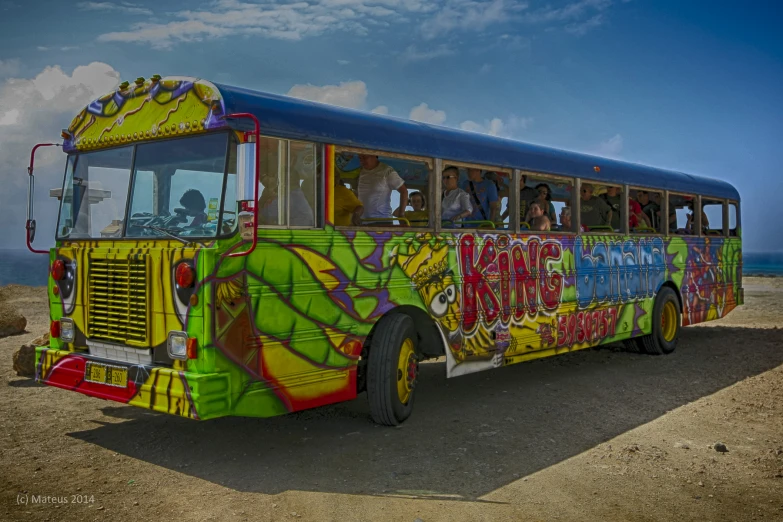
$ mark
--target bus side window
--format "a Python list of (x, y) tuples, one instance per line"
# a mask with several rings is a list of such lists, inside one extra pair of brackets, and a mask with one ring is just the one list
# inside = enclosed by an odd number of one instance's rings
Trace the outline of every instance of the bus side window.
[(741, 229), (739, 219), (739, 211), (738, 204), (734, 202), (730, 202), (728, 207), (729, 213), (729, 237), (739, 237), (741, 234)]
[(311, 143), (268, 138), (262, 138), (260, 142), (261, 153), (260, 157), (259, 214), (259, 226), (270, 225), (275, 226), (316, 227), (320, 195), (318, 191), (321, 177), (320, 145)]
[(718, 200), (713, 200), (705, 198), (702, 198), (702, 207), (703, 211), (702, 220), (702, 233), (709, 236), (723, 236), (723, 202)]
[(571, 211), (571, 202), (573, 191), (573, 180), (566, 178), (560, 178), (552, 176), (540, 176), (533, 173), (522, 172), (520, 176), (519, 198), (520, 226), (522, 232), (550, 231), (573, 232), (573, 217)]

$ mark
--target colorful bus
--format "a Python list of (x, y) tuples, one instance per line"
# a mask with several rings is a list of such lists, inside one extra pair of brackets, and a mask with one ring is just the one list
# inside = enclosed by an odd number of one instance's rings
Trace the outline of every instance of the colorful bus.
[[(28, 248), (49, 255), (50, 338), (48, 346), (36, 349), (37, 381), (92, 396), (200, 420), (226, 416), (267, 417), (348, 400), (365, 391), (373, 421), (396, 426), (412, 413), (421, 360), (443, 357), (448, 378), (619, 341), (640, 352), (665, 355), (676, 348), (680, 327), (722, 317), (743, 302), (739, 193), (721, 181), (218, 84), (197, 78), (155, 76), (126, 83), (85, 107), (62, 132), (66, 163), (63, 186), (49, 190), (60, 206), (54, 249), (35, 250), (33, 157), (29, 169)], [(471, 201), (472, 216), (451, 213), (455, 195)]]

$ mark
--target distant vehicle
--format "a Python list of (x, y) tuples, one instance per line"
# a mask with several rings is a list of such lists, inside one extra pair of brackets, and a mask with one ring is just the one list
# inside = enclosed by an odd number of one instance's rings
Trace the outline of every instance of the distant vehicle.
[[(618, 341), (648, 354), (667, 354), (676, 348), (680, 327), (724, 316), (743, 301), (739, 193), (725, 182), (211, 83), (196, 78), (153, 78), (128, 82), (85, 107), (62, 133), (67, 157), (63, 187), (49, 193), (61, 202), (55, 247), (49, 251), (50, 344), (37, 350), (37, 381), (93, 396), (196, 419), (235, 416), (267, 417), (353, 399), (366, 390), (371, 417), (379, 424), (397, 425), (412, 413), (422, 359), (443, 357), (450, 377)], [(28, 247), (34, 250), (33, 163), (31, 159)], [(411, 211), (403, 203), (419, 192)]]

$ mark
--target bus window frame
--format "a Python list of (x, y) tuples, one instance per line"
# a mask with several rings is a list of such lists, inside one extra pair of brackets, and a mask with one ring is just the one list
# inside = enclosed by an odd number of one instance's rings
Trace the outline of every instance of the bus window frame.
[[(701, 237), (701, 216), (700, 195), (695, 193), (687, 193), (676, 191), (670, 191), (666, 190), (666, 214), (667, 236), (682, 237)], [(680, 228), (675, 226), (675, 230), (673, 233), (671, 230), (668, 219), (668, 213), (669, 199), (671, 195), (686, 197), (691, 197), (695, 206), (698, 202), (698, 212), (694, 210), (694, 217), (695, 221), (694, 225), (697, 231), (697, 234), (679, 234), (675, 232)], [(676, 214), (676, 208), (675, 210), (675, 216)]]
[[(707, 196), (698, 195), (698, 203), (701, 210), (703, 213), (703, 198), (713, 202), (719, 202), (721, 205), (721, 212), (722, 220), (721, 235), (717, 236), (708, 234), (705, 233), (701, 222), (701, 211), (699, 214), (699, 237), (710, 238), (719, 237), (723, 238), (728, 237), (727, 232), (727, 199)], [(709, 204), (713, 205), (716, 203), (711, 203)], [(711, 230), (717, 230), (716, 228)]]
[[(664, 190), (634, 185), (626, 185), (628, 194), (632, 190), (640, 191), (641, 190), (648, 193), (653, 192), (660, 193), (662, 198), (667, 200), (668, 202), (667, 191)], [(646, 237), (657, 235), (665, 236), (667, 233), (654, 230), (653, 232), (635, 231), (631, 231), (629, 223), (627, 223), (626, 227), (628, 231), (625, 235), (633, 235), (648, 236)], [(627, 214), (630, 212), (630, 206), (626, 200)], [(663, 213), (665, 209), (662, 205), (661, 212)]]
[[(726, 237), (730, 238), (734, 238), (741, 239), (741, 208), (739, 200), (727, 199), (727, 209), (726, 208), (727, 215), (725, 220), (726, 232)], [(735, 229), (737, 232), (737, 234), (733, 236), (731, 234), (730, 219), (730, 210), (728, 207), (732, 205), (736, 206), (735, 207)]]
[[(428, 211), (428, 224), (426, 227), (398, 226), (372, 226), (372, 222), (366, 225), (354, 226), (356, 225), (342, 226), (334, 225), (334, 230), (367, 231), (387, 231), (400, 232), (401, 230), (417, 232), (439, 232), (439, 223), (435, 223), (434, 215), (433, 211), (434, 207), (429, 203), (433, 201), (432, 180), (428, 184), (429, 189)], [(409, 161), (415, 161), (425, 163), (430, 171), (430, 177), (433, 176), (438, 159), (436, 158), (389, 152), (371, 149), (363, 149), (359, 148), (334, 145), (332, 161), (333, 165), (337, 155), (343, 152), (365, 155), (373, 155), (387, 157)], [(438, 185), (440, 184), (440, 175), (437, 175), (435, 180)], [(332, 208), (334, 205), (334, 192), (331, 190), (332, 203)], [(440, 205), (440, 199), (435, 197), (438, 210)], [(391, 221), (397, 218), (390, 218)]]
[(553, 183), (559, 180), (570, 180), (572, 187), (577, 190), (572, 190), (570, 205), (572, 209), (572, 230), (568, 231), (562, 230), (536, 231), (532, 230), (521, 230), (521, 218), (517, 210), (516, 217), (515, 230), (517, 234), (533, 234), (543, 232), (547, 234), (577, 235), (579, 228), (577, 223), (573, 214), (575, 206), (574, 200), (579, 190), (577, 183), (578, 178), (571, 176), (567, 176), (523, 169), (515, 169), (518, 175), (515, 181), (516, 185), (514, 210), (519, 208), (519, 199), (520, 195), (519, 182), (524, 174), (527, 178), (532, 177), (545, 180), (551, 180)]
[[(475, 168), (484, 171), (490, 170), (494, 172), (503, 172), (508, 174), (510, 183), (513, 183), (513, 175), (514, 169), (503, 167), (497, 167), (489, 165), (452, 161), (444, 158), (440, 158), (442, 162), (440, 172), (437, 177), (441, 180), (442, 169), (447, 167), (466, 168), (464, 169)], [(500, 229), (494, 228), (490, 229), (474, 227), (447, 228), (443, 231), (458, 231), (461, 233), (464, 231), (475, 233), (488, 233), (486, 232), (511, 234), (516, 233), (512, 225), (511, 220), (509, 220), (509, 227), (505, 229)], [(436, 219), (437, 225), (442, 229), (442, 221), (440, 218), (440, 205), (438, 205), (438, 219)], [(509, 200), (511, 200), (511, 188), (509, 185)], [(471, 199), (471, 205), (475, 204), (472, 198)], [(438, 201), (440, 201), (440, 197), (437, 197)], [(442, 190), (437, 193), (440, 194)]]
[[(595, 180), (591, 178), (578, 178), (580, 182), (578, 190), (575, 194), (576, 198), (579, 202), (579, 212), (578, 229), (580, 234), (601, 235), (628, 235), (628, 208), (626, 184), (617, 184), (599, 180)], [(624, 199), (624, 203), (621, 207), (620, 223), (624, 224), (619, 232), (613, 229), (610, 231), (603, 230), (589, 231), (581, 231), (581, 186), (583, 182), (596, 186), (596, 185), (608, 187), (609, 186), (619, 186), (623, 192), (621, 193), (626, 196)]]

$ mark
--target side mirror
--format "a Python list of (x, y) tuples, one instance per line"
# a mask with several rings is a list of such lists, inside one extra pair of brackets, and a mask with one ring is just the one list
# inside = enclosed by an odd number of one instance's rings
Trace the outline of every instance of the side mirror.
[(236, 199), (238, 202), (249, 201), (254, 201), (256, 186), (256, 163), (255, 158), (256, 146), (253, 140), (237, 145), (237, 170)]

